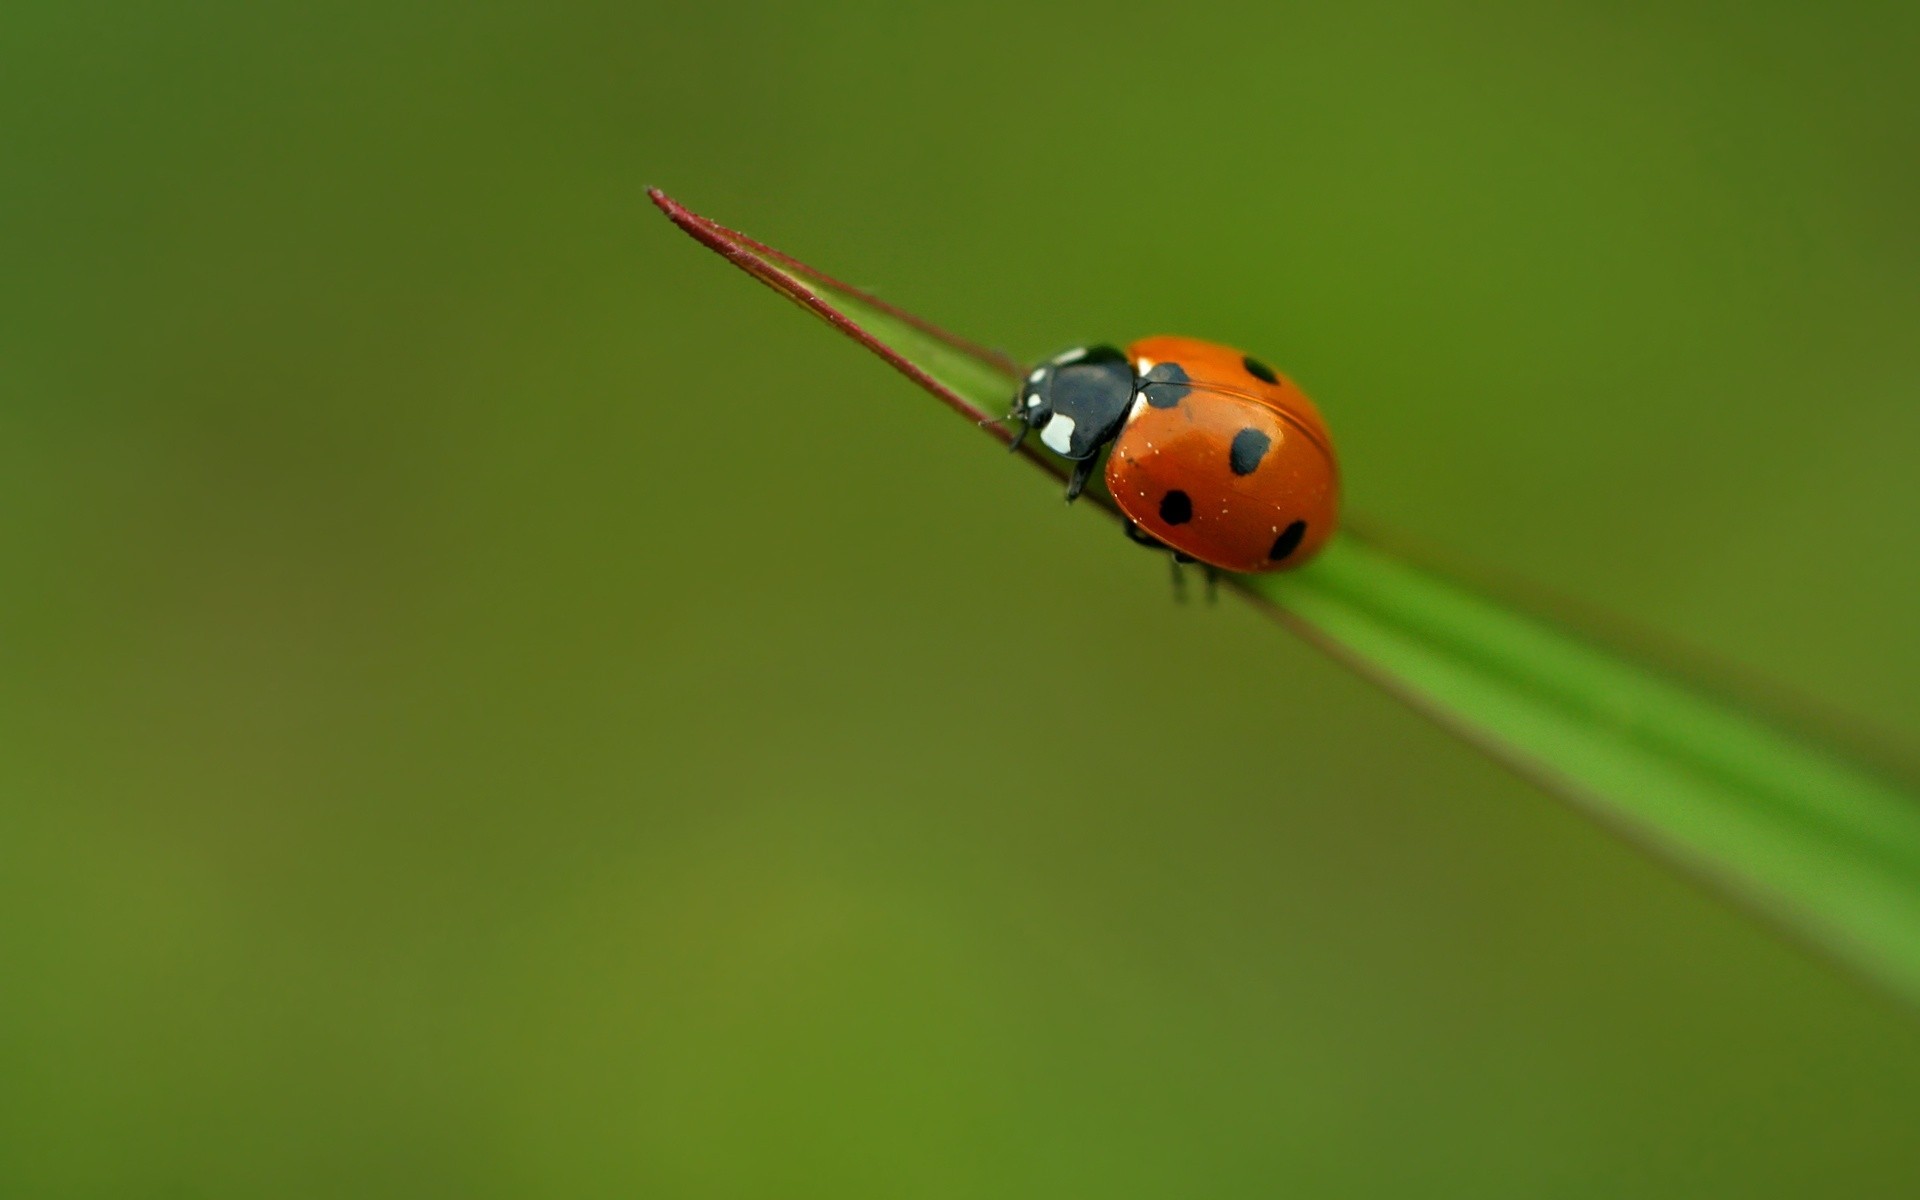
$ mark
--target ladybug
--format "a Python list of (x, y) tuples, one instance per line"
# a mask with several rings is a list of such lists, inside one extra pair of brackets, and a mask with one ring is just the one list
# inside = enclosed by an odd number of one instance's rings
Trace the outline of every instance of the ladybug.
[(1339, 495), (1338, 470), (1333, 445), (1318, 411), (1301, 389), (1260, 360), (1219, 344), (1184, 337), (1160, 336), (1136, 341), (1124, 350), (1105, 345), (1073, 349), (1040, 365), (1026, 377), (1009, 417), (1016, 425), (1014, 449), (1033, 431), (1047, 449), (1073, 463), (1066, 498), (1071, 503), (1090, 480), (1102, 449), (1111, 445), (1103, 478), (1135, 541), (1172, 551), (1176, 559), (1239, 573), (1285, 570), (1306, 562), (1335, 530)]

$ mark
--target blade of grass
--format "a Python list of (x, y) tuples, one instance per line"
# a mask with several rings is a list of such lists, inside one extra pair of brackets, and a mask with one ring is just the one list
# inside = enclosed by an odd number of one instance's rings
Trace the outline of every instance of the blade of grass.
[[(1303, 569), (1280, 575), (1228, 577), (1229, 588), (1472, 744), (1653, 851), (1727, 891), (1757, 913), (1911, 1003), (1920, 1003), (1920, 796), (1775, 721), (1452, 575), (1346, 530)], [(768, 247), (689, 211), (654, 188), (648, 195), (683, 230), (871, 350), (1004, 444), (1010, 433), (997, 419), (1017, 387), (1021, 364), (964, 341)], [(1051, 458), (1022, 449), (1030, 461), (1057, 478), (1064, 473)], [(1091, 505), (1117, 516), (1109, 496), (1089, 488)]]

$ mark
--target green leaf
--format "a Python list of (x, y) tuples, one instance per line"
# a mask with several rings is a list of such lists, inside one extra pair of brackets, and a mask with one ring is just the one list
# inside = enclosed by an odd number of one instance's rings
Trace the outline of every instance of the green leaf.
[[(1348, 529), (1303, 568), (1283, 574), (1225, 577), (1227, 587), (1467, 741), (1667, 859), (1704, 877), (1813, 947), (1912, 1002), (1920, 1002), (1920, 797), (1800, 732), (1509, 600)], [(651, 198), (686, 232), (866, 346), (1003, 444), (1011, 435), (999, 420), (1016, 388), (1022, 365), (964, 341), (751, 239), (702, 218), (653, 189)], [(1024, 457), (1057, 478), (1065, 472), (1053, 458), (1023, 447)], [(1116, 516), (1110, 497), (1090, 487), (1087, 502)]]

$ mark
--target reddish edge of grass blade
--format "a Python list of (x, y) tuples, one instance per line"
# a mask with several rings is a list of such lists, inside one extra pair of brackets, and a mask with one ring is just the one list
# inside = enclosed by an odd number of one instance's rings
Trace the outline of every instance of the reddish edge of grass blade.
[[(688, 209), (657, 187), (648, 187), (645, 194), (676, 226), (756, 279), (845, 334), (1005, 446), (1011, 444), (1013, 433), (1001, 414), (985, 411), (931, 376), (813, 290), (809, 283), (856, 299), (1007, 378), (1011, 394), (1026, 369), (1009, 356), (960, 337), (765, 244)], [(1028, 444), (1017, 451), (1026, 461), (1058, 481), (1067, 478), (1067, 468)], [(1084, 497), (1116, 518), (1119, 512), (1102, 489), (1089, 488)]]
[[(1012, 385), (1023, 375), (1023, 367), (1005, 354), (972, 343), (818, 270), (744, 234), (689, 210), (657, 187), (647, 188), (647, 197), (681, 229), (746, 272), (840, 330), (965, 417), (972, 420), (1003, 443), (1011, 442), (1011, 431), (1002, 423), (1000, 414), (986, 412), (931, 377), (799, 281), (804, 280), (849, 295), (1008, 377)], [(769, 269), (768, 260), (779, 264), (786, 273)]]

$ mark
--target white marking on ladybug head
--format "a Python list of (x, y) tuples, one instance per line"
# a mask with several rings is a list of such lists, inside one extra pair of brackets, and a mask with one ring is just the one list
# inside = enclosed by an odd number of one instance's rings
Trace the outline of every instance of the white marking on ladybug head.
[(1041, 440), (1047, 447), (1064, 456), (1069, 453), (1075, 422), (1071, 417), (1056, 412), (1043, 428), (1041, 432)]
[(1038, 408), (1041, 404), (1041, 397), (1036, 393), (1028, 396), (1026, 400), (1026, 407), (1030, 409)]
[(1134, 367), (1136, 374), (1145, 376), (1156, 365), (1153, 360), (1147, 359), (1143, 357), (1135, 362)]
[(1086, 356), (1088, 352), (1087, 348), (1082, 347), (1069, 350), (1057, 356), (1052, 362), (1059, 365), (1066, 365), (1077, 362)]
[(1036, 384), (1041, 381), (1047, 371), (1043, 365), (1042, 367), (1037, 367), (1027, 376), (1028, 382)]

